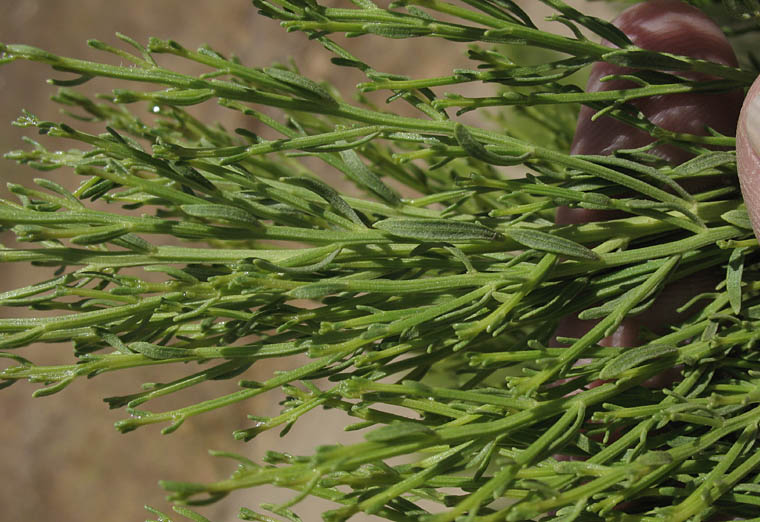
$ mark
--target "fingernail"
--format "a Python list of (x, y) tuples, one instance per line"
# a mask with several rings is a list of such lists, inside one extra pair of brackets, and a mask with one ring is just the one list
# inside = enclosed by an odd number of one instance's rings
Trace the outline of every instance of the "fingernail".
[(739, 124), (737, 128), (736, 144), (737, 172), (743, 197), (756, 237), (760, 238), (760, 80), (756, 80), (750, 88), (743, 104)]
[(755, 155), (760, 156), (760, 96), (757, 95), (748, 100), (744, 108), (745, 114), (743, 120), (745, 133), (746, 133), (747, 142), (755, 154)]

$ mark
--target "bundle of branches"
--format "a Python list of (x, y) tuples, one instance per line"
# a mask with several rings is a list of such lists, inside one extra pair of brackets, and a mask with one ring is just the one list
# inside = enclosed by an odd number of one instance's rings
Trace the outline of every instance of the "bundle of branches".
[[(3, 387), (25, 379), (44, 384), (34, 395), (58, 393), (76, 379), (150, 365), (182, 365), (187, 376), (105, 401), (129, 415), (115, 426), (122, 432), (161, 422), (169, 434), (192, 417), (278, 389), (287, 395), (280, 415), (240, 427), (234, 437), (246, 441), (267, 429), (289, 427), (310, 409), (331, 408), (346, 412), (346, 429), (366, 431), (362, 444), (318, 446), (311, 456), (270, 451), (261, 463), (236, 454), (237, 468), (229, 478), (212, 483), (164, 481), (180, 515), (205, 520), (187, 506), (218, 500), (233, 490), (271, 484), (294, 490), (292, 502), (239, 513), (245, 520), (299, 520), (297, 502), (311, 494), (337, 504), (323, 518), (338, 522), (362, 511), (395, 521), (580, 520), (700, 520), (717, 512), (751, 517), (760, 503), (760, 452), (753, 450), (760, 414), (760, 356), (754, 351), (760, 323), (755, 241), (737, 184), (733, 136), (677, 133), (658, 127), (629, 104), (637, 99), (675, 93), (724, 92), (749, 86), (756, 72), (636, 47), (615, 27), (555, 0), (541, 0), (557, 11), (547, 31), (510, 0), (470, 0), (454, 5), (435, 0), (403, 0), (383, 9), (369, 0), (355, 0), (352, 8), (329, 8), (310, 0), (254, 0), (262, 15), (278, 19), (287, 30), (303, 31), (334, 54), (334, 66), (358, 69), (367, 76), (359, 91), (389, 91), (387, 107), (343, 99), (337, 91), (287, 67), (253, 68), (206, 47), (193, 51), (174, 41), (151, 39), (146, 46), (120, 34), (121, 48), (93, 40), (90, 46), (118, 56), (123, 66), (80, 60), (23, 45), (2, 45), (2, 63), (28, 59), (77, 76), (53, 81), (73, 123), (48, 122), (26, 111), (16, 123), (80, 148), (52, 151), (38, 142), (6, 156), (37, 169), (83, 178), (72, 192), (48, 176), (32, 186), (10, 186), (18, 200), (0, 202), (0, 225), (30, 248), (1, 248), (0, 261), (55, 267), (51, 278), (0, 294), (1, 305), (45, 311), (0, 320), (0, 354), (11, 362), (0, 374)], [(331, 38), (332, 33), (390, 38), (441, 38), (462, 43), (476, 66), (444, 77), (413, 79), (375, 70)], [(685, 312), (663, 331), (645, 331), (636, 347), (600, 345), (625, 319), (648, 309), (665, 285), (707, 270), (719, 275), (715, 286), (682, 306)], [(568, 154), (579, 103), (654, 135), (654, 144), (606, 156)], [(238, 391), (169, 411), (147, 411), (151, 401), (204, 382), (237, 379)], [(585, 92), (577, 77), (599, 60), (631, 68), (629, 90)], [(276, 138), (239, 129), (235, 134), (197, 120), (183, 107), (216, 101)], [(74, 349), (71, 365), (43, 366), (19, 355), (38, 341)], [(554, 221), (559, 206), (618, 211), (615, 220), (564, 225)], [(599, 321), (579, 337), (552, 339), (561, 318), (577, 315)], [(122, 80), (126, 87), (92, 99), (72, 87), (100, 77)], [(300, 357), (297, 369), (251, 379), (259, 359)], [(490, 98), (447, 95), (438, 89), (485, 82), (494, 88)], [(178, 73), (158, 64), (164, 53), (204, 66), (203, 74)], [(664, 144), (685, 150), (694, 158), (675, 167), (651, 151)], [(688, 193), (678, 181), (718, 175), (730, 182)], [(678, 375), (656, 388), (641, 384), (674, 367)], [(488, 110), (482, 126), (462, 122), (461, 113)], [(737, 17), (724, 27), (728, 34), (744, 33), (746, 18)], [(102, 126), (101, 135), (77, 129), (79, 119)], [(337, 171), (353, 184), (346, 195), (345, 184), (324, 181)], [(689, 79), (693, 72), (710, 75), (710, 82)], [(739, 15), (745, 4), (729, 3)]]

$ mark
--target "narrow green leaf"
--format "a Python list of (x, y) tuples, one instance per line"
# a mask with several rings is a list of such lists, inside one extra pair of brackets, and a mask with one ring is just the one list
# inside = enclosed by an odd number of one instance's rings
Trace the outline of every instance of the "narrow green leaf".
[(209, 519), (193, 511), (186, 507), (176, 505), (171, 508), (179, 514), (195, 522), (210, 522)]
[(284, 181), (306, 188), (317, 194), (330, 204), (333, 209), (339, 214), (364, 227), (364, 223), (354, 210), (340, 195), (337, 191), (320, 180), (313, 178), (308, 178), (304, 177), (298, 178), (293, 177), (289, 178), (285, 178)]
[(32, 395), (36, 398), (42, 397), (49, 396), (61, 391), (74, 381), (75, 376), (69, 376), (71, 377), (64, 378), (57, 382), (49, 386), (35, 390)]
[(158, 517), (158, 521), (145, 521), (148, 522), (172, 522), (168, 515), (152, 507), (145, 504), (144, 509), (145, 509), (152, 514)]
[(94, 201), (105, 195), (107, 193), (112, 189), (118, 186), (118, 184), (108, 179), (100, 179), (95, 181), (84, 189), (78, 196), (82, 199), (90, 199)]
[(207, 491), (207, 485), (202, 483), (197, 483), (168, 480), (160, 480), (159, 485), (164, 489), (171, 492), (186, 495), (190, 495), (196, 493), (201, 493)]
[(744, 248), (735, 248), (732, 252), (727, 266), (726, 281), (726, 290), (728, 294), (730, 304), (734, 313), (738, 315), (740, 313), (742, 305), (742, 293), (741, 286), (744, 267)]
[(752, 224), (745, 207), (742, 207), (737, 209), (726, 212), (721, 215), (721, 219), (732, 225), (748, 230), (752, 230)]
[(144, 267), (144, 270), (150, 272), (158, 272), (165, 273), (177, 280), (190, 284), (198, 284), (200, 281), (187, 271), (177, 267), (161, 265), (152, 265), (150, 266)]
[(655, 168), (622, 158), (611, 156), (593, 155), (591, 156), (581, 156), (585, 158), (600, 164), (607, 165), (629, 170), (651, 178), (670, 188), (683, 199), (687, 201), (693, 201), (693, 196), (680, 186), (674, 179)]
[(297, 299), (318, 299), (327, 295), (338, 293), (345, 290), (346, 286), (343, 284), (335, 282), (337, 283), (316, 283), (304, 285), (292, 290), (287, 294)]
[(255, 259), (254, 264), (262, 269), (273, 272), (292, 274), (308, 274), (320, 271), (328, 267), (339, 253), (340, 253), (341, 249), (337, 249), (323, 259), (314, 264), (301, 266), (290, 267), (279, 265), (263, 259)]
[(192, 353), (185, 349), (175, 347), (158, 345), (151, 343), (139, 341), (139, 342), (130, 343), (128, 346), (133, 352), (141, 354), (151, 359), (161, 360), (164, 359), (181, 358), (186, 357)]
[(334, 65), (340, 66), (356, 68), (362, 70), (368, 69), (367, 65), (361, 61), (348, 59), (339, 57), (335, 57), (330, 60)]
[(62, 196), (74, 206), (77, 207), (82, 208), (84, 205), (64, 187), (52, 180), (45, 178), (35, 178), (33, 181), (38, 185)]
[(304, 149), (310, 152), (318, 153), (331, 152), (337, 152), (352, 149), (357, 149), (362, 145), (370, 142), (382, 133), (377, 131), (351, 142), (345, 142), (344, 140), (340, 140), (336, 143), (327, 145), (321, 145), (316, 147)]
[(625, 33), (611, 23), (593, 16), (584, 14), (568, 6), (564, 2), (557, 0), (542, 0), (542, 2), (553, 7), (563, 14), (567, 18), (577, 22), (591, 30), (601, 37), (618, 47), (624, 48), (633, 44)]
[(384, 23), (370, 23), (362, 26), (362, 29), (368, 33), (374, 34), (388, 38), (397, 39), (412, 38), (426, 35), (432, 32), (431, 28), (426, 27)]
[(648, 451), (640, 457), (636, 459), (635, 463), (639, 465), (655, 468), (672, 463), (674, 458), (668, 453), (664, 451)]
[(675, 55), (659, 52), (659, 53), (643, 50), (617, 50), (602, 55), (602, 60), (614, 64), (626, 67), (665, 70), (687, 70), (691, 68), (690, 63), (682, 58)]
[(502, 233), (522, 245), (533, 249), (557, 254), (573, 258), (592, 260), (598, 260), (599, 256), (596, 253), (584, 246), (571, 240), (540, 231), (521, 228), (509, 228)]
[(407, 6), (407, 11), (412, 15), (419, 18), (429, 21), (434, 21), (434, 19), (431, 15), (424, 11), (414, 6)]
[(480, 224), (439, 219), (423, 219), (389, 218), (374, 223), (373, 227), (387, 232), (395, 236), (423, 241), (463, 242), (477, 240), (495, 240), (500, 237), (498, 233)]
[[(578, 314), (578, 318), (582, 320), (592, 320), (601, 318), (609, 315), (619, 308), (620, 304), (624, 302), (628, 297), (628, 292), (616, 298), (609, 301), (600, 306), (591, 308), (584, 310)], [(646, 299), (630, 310), (629, 314), (634, 315), (650, 308), (656, 299), (656, 294), (646, 298)]]
[(353, 150), (346, 150), (338, 152), (346, 167), (343, 171), (351, 180), (359, 186), (368, 190), (376, 195), (384, 201), (394, 207), (400, 205), (400, 197), (395, 191), (383, 183), (381, 179), (362, 162), (358, 154)]
[(249, 509), (250, 508), (241, 507), (238, 516), (242, 520), (246, 521), (265, 522), (281, 522), (280, 520), (255, 512)]
[(84, 74), (77, 78), (66, 80), (52, 79), (48, 81), (53, 85), (64, 87), (72, 87), (84, 84), (93, 78), (93, 76)]
[[(5, 358), (10, 359), (16, 362), (21, 366), (33, 366), (33, 363), (29, 360), (19, 355), (5, 352), (0, 352), (0, 358)], [(12, 370), (8, 368), (3, 369), (5, 370), (0, 370), (0, 378), (6, 377), (9, 371), (12, 372)]]
[(435, 432), (423, 424), (411, 422), (395, 422), (366, 434), (365, 439), (371, 442), (386, 442), (413, 437), (430, 437), (435, 435)]
[(370, 0), (351, 0), (354, 5), (363, 9), (367, 9), (374, 10), (379, 9), (377, 5), (376, 5)]
[(241, 225), (257, 225), (258, 221), (248, 213), (241, 209), (231, 205), (209, 204), (188, 204), (180, 206), (181, 210), (190, 216), (212, 220), (222, 220)]
[(98, 227), (93, 227), (94, 232), (87, 234), (78, 235), (71, 238), (71, 243), (82, 245), (92, 245), (107, 242), (123, 236), (128, 233), (129, 229), (123, 225), (117, 224), (118, 225), (113, 225)]
[(487, 150), (484, 145), (475, 139), (463, 124), (457, 124), (455, 127), (455, 137), (457, 141), (470, 156), (489, 164), (504, 166), (512, 166), (524, 163), (531, 155), (530, 151), (522, 154), (514, 156), (504, 156), (493, 153)]
[(715, 151), (701, 154), (679, 165), (672, 170), (672, 174), (678, 176), (688, 176), (695, 175), (710, 169), (720, 166), (736, 162), (736, 157), (734, 152)]
[(202, 103), (214, 97), (215, 93), (213, 89), (204, 88), (202, 89), (180, 89), (157, 92), (153, 92), (149, 95), (152, 100), (158, 103), (175, 106), (188, 106)]
[(297, 89), (299, 93), (309, 98), (318, 100), (322, 102), (326, 102), (332, 105), (338, 105), (328, 91), (312, 80), (286, 69), (272, 67), (263, 69), (264, 73), (271, 77)]
[(670, 355), (675, 353), (679, 350), (676, 346), (666, 345), (651, 345), (643, 347), (635, 347), (628, 349), (608, 362), (600, 372), (599, 378), (604, 380), (617, 378), (625, 371), (653, 359)]
[(128, 233), (110, 241), (115, 245), (123, 247), (138, 253), (151, 253), (156, 252), (157, 248), (141, 237), (131, 233)]

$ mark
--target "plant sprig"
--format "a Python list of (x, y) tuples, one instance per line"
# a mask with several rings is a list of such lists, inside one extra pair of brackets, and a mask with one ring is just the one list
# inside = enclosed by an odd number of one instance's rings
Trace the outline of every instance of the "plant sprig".
[[(130, 51), (92, 40), (90, 45), (130, 63), (128, 67), (64, 57), (25, 45), (2, 44), (2, 61), (35, 60), (77, 77), (53, 80), (68, 117), (102, 125), (102, 135), (23, 113), (16, 124), (81, 147), (61, 153), (29, 138), (29, 148), (5, 156), (47, 173), (73, 172), (83, 179), (74, 191), (49, 178), (35, 180), (36, 186), (9, 186), (16, 199), (0, 201), (0, 225), (30, 248), (0, 248), (0, 260), (56, 268), (45, 281), (0, 293), (0, 305), (47, 312), (36, 316), (0, 319), (0, 355), (11, 364), (0, 371), (3, 387), (24, 379), (43, 384), (34, 395), (57, 393), (75, 380), (138, 367), (181, 363), (190, 369), (185, 376), (105, 401), (130, 415), (115, 426), (124, 433), (152, 423), (171, 434), (190, 418), (279, 388), (286, 394), (279, 416), (253, 417), (233, 435), (246, 441), (269, 429), (290, 430), (309, 410), (335, 408), (354, 418), (346, 430), (367, 430), (365, 443), (319, 447), (311, 457), (269, 452), (263, 465), (231, 453), (239, 468), (227, 479), (209, 483), (163, 481), (182, 517), (205, 519), (182, 505), (205, 504), (238, 489), (271, 483), (294, 490), (292, 502), (261, 505), (273, 515), (296, 521), (297, 502), (311, 494), (339, 505), (323, 517), (335, 522), (365, 511), (394, 521), (521, 520), (543, 516), (551, 520), (683, 520), (719, 509), (737, 516), (751, 514), (758, 503), (758, 458), (751, 454), (760, 413), (760, 362), (754, 351), (760, 325), (757, 247), (736, 184), (690, 193), (679, 182), (694, 177), (735, 177), (735, 155), (712, 146), (734, 146), (732, 137), (675, 134), (656, 127), (626, 105), (636, 98), (680, 92), (716, 92), (744, 87), (754, 76), (748, 71), (636, 48), (612, 25), (554, 0), (545, 0), (573, 38), (540, 30), (513, 1), (470, 0), (459, 6), (432, 0), (400, 1), (385, 9), (365, 0), (348, 9), (329, 8), (310, 1), (255, 1), (262, 14), (281, 20), (287, 30), (301, 30), (333, 52), (335, 65), (359, 68), (367, 78), (360, 91), (385, 90), (418, 110), (413, 117), (346, 100), (335, 90), (285, 67), (253, 68), (205, 47), (193, 52), (170, 40), (152, 39), (144, 46), (120, 34)], [(426, 80), (378, 72), (328, 37), (333, 32), (391, 38), (437, 37), (486, 46), (469, 48), (477, 68)], [(622, 151), (611, 157), (569, 155), (564, 148), (577, 104), (585, 104), (696, 154), (693, 160), (673, 168), (643, 149)], [(649, 332), (639, 347), (625, 349), (597, 344), (626, 318), (645, 312), (665, 286), (707, 270), (720, 275), (712, 291), (694, 296), (667, 332)], [(571, 83), (572, 75), (598, 60), (636, 67), (633, 90), (587, 93)], [(205, 382), (238, 379), (236, 390), (168, 411), (149, 411), (152, 401)], [(211, 101), (245, 116), (261, 134), (239, 128), (235, 134), (197, 120), (186, 107)], [(73, 343), (75, 362), (44, 367), (19, 354), (32, 342)], [(556, 206), (622, 211), (623, 217), (606, 222), (559, 226), (552, 219)], [(601, 321), (580, 338), (561, 338), (562, 347), (548, 346), (558, 323), (567, 315)], [(440, 94), (439, 87), (487, 81), (497, 92), (482, 99)], [(503, 128), (491, 130), (457, 121), (461, 112), (515, 106), (491, 117)], [(92, 100), (72, 87), (102, 77), (124, 81), (124, 87)], [(257, 360), (300, 356), (297, 368), (267, 376), (257, 375)], [(171, 54), (208, 68), (200, 75), (162, 68), (161, 54)], [(683, 378), (657, 389), (641, 385), (676, 366)], [(520, 45), (566, 54), (529, 64)], [(329, 171), (340, 173), (362, 196), (325, 182)], [(713, 74), (715, 82), (693, 82), (678, 76), (687, 70)], [(243, 507), (243, 520), (281, 520)], [(146, 91), (127, 82), (147, 82), (164, 88)], [(528, 176), (511, 178), (504, 167), (517, 167)], [(599, 36), (613, 43), (614, 49), (594, 42)], [(106, 210), (92, 208), (95, 199), (106, 202)], [(403, 455), (404, 465), (386, 462)]]

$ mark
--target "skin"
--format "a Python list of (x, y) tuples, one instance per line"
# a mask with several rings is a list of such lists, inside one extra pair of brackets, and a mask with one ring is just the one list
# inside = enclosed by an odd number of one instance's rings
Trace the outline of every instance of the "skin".
[(760, 238), (760, 154), (757, 153), (760, 149), (760, 78), (757, 78), (748, 92), (740, 116), (736, 134), (737, 160), (737, 169), (742, 192), (749, 216), (753, 225), (755, 236)]
[[(709, 126), (726, 135), (736, 135), (737, 170), (742, 193), (756, 236), (760, 240), (760, 77), (744, 96), (742, 92), (715, 94), (685, 94), (651, 97), (633, 103), (652, 122), (669, 130), (705, 135)], [(706, 59), (732, 66), (737, 66), (737, 60), (730, 45), (718, 27), (700, 11), (678, 0), (653, 0), (629, 8), (613, 21), (638, 47)], [(713, 289), (720, 278), (707, 273), (693, 275), (688, 282), (669, 285), (650, 309), (639, 316), (627, 318), (613, 335), (601, 341), (602, 345), (628, 347), (639, 345), (639, 334), (642, 324), (656, 332), (678, 318), (674, 310), (694, 295)], [(575, 154), (611, 154), (618, 149), (637, 148), (653, 142), (650, 136), (607, 116), (592, 122), (593, 109), (582, 107), (571, 150)], [(625, 73), (625, 69), (606, 63), (598, 63), (593, 66), (587, 89), (591, 91), (622, 89), (632, 85), (624, 80), (600, 81), (605, 75)], [(610, 219), (621, 216), (609, 212), (564, 208), (557, 210), (556, 220), (558, 224), (580, 223)], [(593, 322), (566, 316), (555, 335), (579, 338), (593, 326)], [(657, 147), (651, 151), (673, 164), (678, 164), (690, 159), (688, 153), (674, 147)], [(679, 378), (680, 371), (675, 368), (644, 384), (653, 387), (664, 387)], [(555, 455), (558, 460), (575, 459), (566, 455)], [(728, 520), (732, 517), (716, 517), (713, 521)], [(691, 75), (691, 80), (710, 79)], [(599, 380), (588, 387), (601, 384)], [(686, 185), (687, 189), (699, 188)]]
[[(729, 43), (717, 25), (699, 10), (678, 0), (652, 0), (627, 9), (613, 21), (636, 45), (642, 48), (705, 59), (737, 67), (737, 59)], [(744, 94), (739, 91), (717, 94), (678, 94), (650, 97), (632, 102), (650, 121), (669, 130), (706, 136), (709, 127), (727, 135), (734, 135)], [(674, 310), (696, 294), (712, 290), (718, 280), (708, 272), (692, 276), (687, 285), (675, 284), (666, 288), (652, 307), (641, 315), (627, 318), (615, 333), (602, 341), (602, 345), (628, 347), (637, 345), (641, 325), (657, 332), (679, 317)], [(585, 106), (581, 109), (571, 152), (577, 154), (611, 154), (617, 150), (641, 147), (654, 142), (651, 136), (605, 115), (592, 122), (593, 110)], [(757, 209), (755, 223), (760, 224), (760, 153), (760, 125), (757, 130), (758, 144), (756, 148), (745, 145), (744, 163), (756, 173), (753, 177), (745, 175), (742, 184), (746, 201)], [(627, 73), (631, 70), (599, 61), (593, 66), (587, 89), (593, 92), (634, 87), (632, 82), (620, 79), (601, 81), (606, 75)], [(611, 212), (562, 207), (557, 210), (556, 221), (559, 225), (604, 220), (622, 216)], [(581, 337), (594, 323), (567, 316), (556, 331), (558, 336)], [(676, 165), (692, 157), (685, 151), (674, 146), (659, 146), (649, 151)], [(687, 77), (696, 80), (705, 80), (710, 78), (695, 73)], [(760, 98), (758, 98), (758, 118), (760, 122)], [(760, 94), (760, 86), (756, 85), (753, 90)], [(673, 376), (662, 377), (672, 380)]]
[[(738, 171), (743, 195), (757, 235), (760, 228), (760, 79), (749, 90), (746, 102), (742, 108), (743, 92), (739, 91), (717, 94), (680, 94), (650, 97), (632, 102), (650, 121), (668, 130), (706, 136), (710, 127), (726, 135), (736, 135)], [(717, 25), (699, 10), (678, 0), (653, 0), (633, 6), (621, 13), (612, 23), (620, 29), (639, 47), (709, 60), (735, 67), (738, 62), (731, 46)], [(626, 318), (614, 334), (599, 342), (606, 346), (632, 347), (638, 345), (642, 326), (659, 333), (680, 317), (675, 310), (695, 295), (713, 290), (721, 278), (704, 272), (692, 276), (688, 282), (680, 282), (667, 286), (650, 309), (636, 316)], [(571, 153), (609, 155), (620, 149), (632, 149), (654, 143), (651, 136), (610, 117), (602, 117), (592, 121), (594, 110), (585, 106), (581, 109), (571, 149)], [(591, 92), (630, 88), (635, 86), (632, 82), (620, 79), (601, 81), (605, 76), (625, 74), (631, 70), (599, 61), (593, 66), (586, 89)], [(573, 224), (625, 217), (622, 213), (577, 208), (559, 207), (555, 219), (557, 224)], [(578, 338), (585, 334), (595, 323), (569, 316), (561, 321), (555, 335)], [(689, 153), (674, 146), (659, 146), (649, 151), (676, 165), (690, 159)], [(680, 377), (680, 369), (674, 368), (646, 382), (646, 386), (657, 388), (667, 386)], [(693, 80), (708, 80), (708, 76), (681, 74)], [(576, 460), (568, 455), (554, 455), (559, 460)], [(599, 386), (603, 381), (595, 381), (587, 387)], [(757, 114), (751, 117), (749, 109), (754, 107)], [(700, 188), (696, 185), (686, 185), (687, 189)]]

